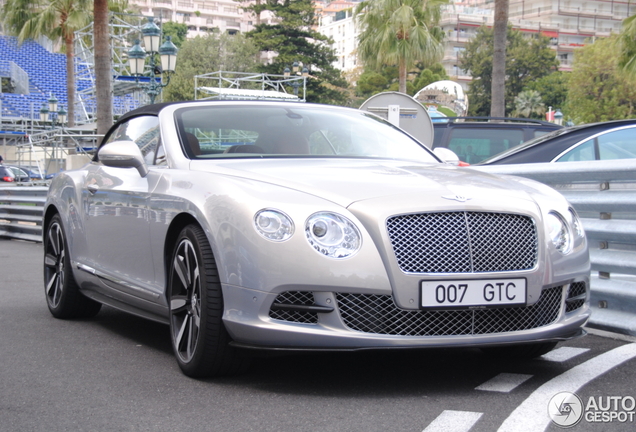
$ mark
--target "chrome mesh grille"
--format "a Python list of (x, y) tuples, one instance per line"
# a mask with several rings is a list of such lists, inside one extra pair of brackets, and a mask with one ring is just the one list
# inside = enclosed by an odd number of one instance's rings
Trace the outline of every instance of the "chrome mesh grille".
[[(274, 319), (293, 322), (314, 324), (318, 322), (317, 312), (301, 311), (278, 310), (270, 309), (269, 316)], [(314, 305), (314, 297), (312, 292), (289, 291), (279, 294), (273, 303), (297, 305), (305, 305), (309, 306)]]
[(387, 231), (400, 269), (405, 272), (424, 273), (448, 273), (493, 272), (533, 269), (538, 259), (538, 239), (535, 225), (530, 217), (515, 214), (476, 212), (447, 212), (445, 213), (426, 213), (395, 216), (387, 219)]
[(575, 282), (570, 285), (566, 301), (566, 312), (570, 312), (580, 308), (584, 305), (585, 301), (584, 299), (579, 299), (569, 300), (579, 296), (580, 296), (586, 293), (586, 282)]
[(435, 336), (488, 334), (527, 330), (549, 325), (557, 320), (562, 302), (562, 287), (553, 287), (543, 291), (539, 301), (533, 305), (521, 307), (509, 307), (474, 310), (404, 310), (397, 307), (391, 295), (377, 295), (336, 293), (340, 314), (346, 326), (353, 330), (368, 333), (405, 336)]

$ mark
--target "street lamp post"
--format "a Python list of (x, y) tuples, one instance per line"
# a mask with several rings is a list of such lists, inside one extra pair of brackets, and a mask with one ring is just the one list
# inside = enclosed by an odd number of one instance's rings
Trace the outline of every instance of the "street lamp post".
[(67, 113), (63, 106), (60, 106), (58, 111), (58, 101), (56, 97), (51, 93), (49, 98), (47, 102), (49, 104), (43, 104), (40, 110), (40, 121), (43, 123), (51, 122), (51, 126), (54, 128), (58, 123), (63, 126), (66, 121)]
[[(178, 50), (176, 46), (172, 43), (170, 35), (166, 37), (166, 41), (160, 46), (161, 38), (161, 30), (154, 22), (153, 17), (148, 17), (148, 22), (143, 26), (141, 31), (144, 45), (146, 49), (142, 48), (139, 40), (135, 40), (133, 47), (128, 52), (129, 64), (131, 75), (135, 77), (135, 80), (149, 97), (151, 104), (155, 104), (155, 99), (170, 82), (170, 74), (175, 71), (176, 61)], [(140, 84), (140, 77), (144, 76), (147, 72), (150, 78), (148, 83)], [(164, 83), (162, 78), (164, 73), (166, 73), (166, 82)], [(160, 58), (160, 63), (157, 62), (157, 54)], [(146, 68), (146, 59), (150, 60)]]
[[(287, 66), (284, 70), (284, 77), (289, 79), (292, 75), (295, 77), (303, 77), (303, 82), (302, 84), (304, 92), (306, 89), (306, 80), (309, 75), (308, 68), (303, 66), (301, 71), (299, 71), (301, 64), (295, 60), (292, 65), (292, 71)], [(298, 97), (299, 89), (301, 83), (297, 79), (293, 79), (288, 83), (293, 89), (294, 95)]]
[[(51, 93), (47, 103), (43, 104), (40, 110), (40, 121), (45, 125), (50, 121), (51, 125), (51, 129), (55, 129), (58, 123), (62, 129), (63, 133), (64, 125), (67, 119), (67, 112), (61, 104), (58, 111), (58, 99)], [(61, 137), (59, 142), (53, 140), (53, 145), (50, 160), (57, 161), (57, 151), (58, 143), (63, 143), (63, 137)]]
[(564, 116), (560, 109), (557, 108), (555, 113), (554, 114), (554, 119), (556, 124), (560, 126), (563, 124), (563, 118)]

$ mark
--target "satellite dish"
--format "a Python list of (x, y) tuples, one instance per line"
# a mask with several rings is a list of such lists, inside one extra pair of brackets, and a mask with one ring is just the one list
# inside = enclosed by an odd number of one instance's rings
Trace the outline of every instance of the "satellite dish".
[(360, 107), (361, 110), (367, 111), (377, 115), (387, 120), (394, 125), (403, 129), (429, 148), (432, 148), (434, 133), (433, 124), (427, 110), (420, 103), (410, 96), (397, 92), (384, 92), (375, 95), (366, 100)]

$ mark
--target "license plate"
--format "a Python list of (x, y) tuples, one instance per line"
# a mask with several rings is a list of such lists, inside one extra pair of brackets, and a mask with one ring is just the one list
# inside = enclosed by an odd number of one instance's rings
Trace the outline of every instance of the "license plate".
[(421, 281), (421, 307), (426, 308), (438, 307), (447, 308), (478, 308), (494, 306), (526, 305), (526, 278), (510, 279), (468, 280)]

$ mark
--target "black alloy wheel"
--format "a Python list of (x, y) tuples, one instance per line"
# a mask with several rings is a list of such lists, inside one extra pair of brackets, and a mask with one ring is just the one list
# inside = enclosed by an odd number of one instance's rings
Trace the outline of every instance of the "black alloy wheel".
[(248, 360), (242, 352), (228, 345), (231, 340), (222, 321), (223, 303), (221, 287), (213, 254), (206, 235), (198, 225), (188, 225), (180, 232), (170, 262), (168, 289), (170, 312), (170, 330), (173, 349), (178, 363), (184, 374), (198, 378), (236, 374), (246, 368)]
[(44, 287), (48, 307), (53, 316), (57, 318), (70, 318), (91, 317), (97, 314), (101, 308), (101, 304), (86, 297), (81, 293), (72, 273), (66, 238), (60, 216), (56, 214), (52, 219), (47, 229), (43, 240), (44, 246)]

